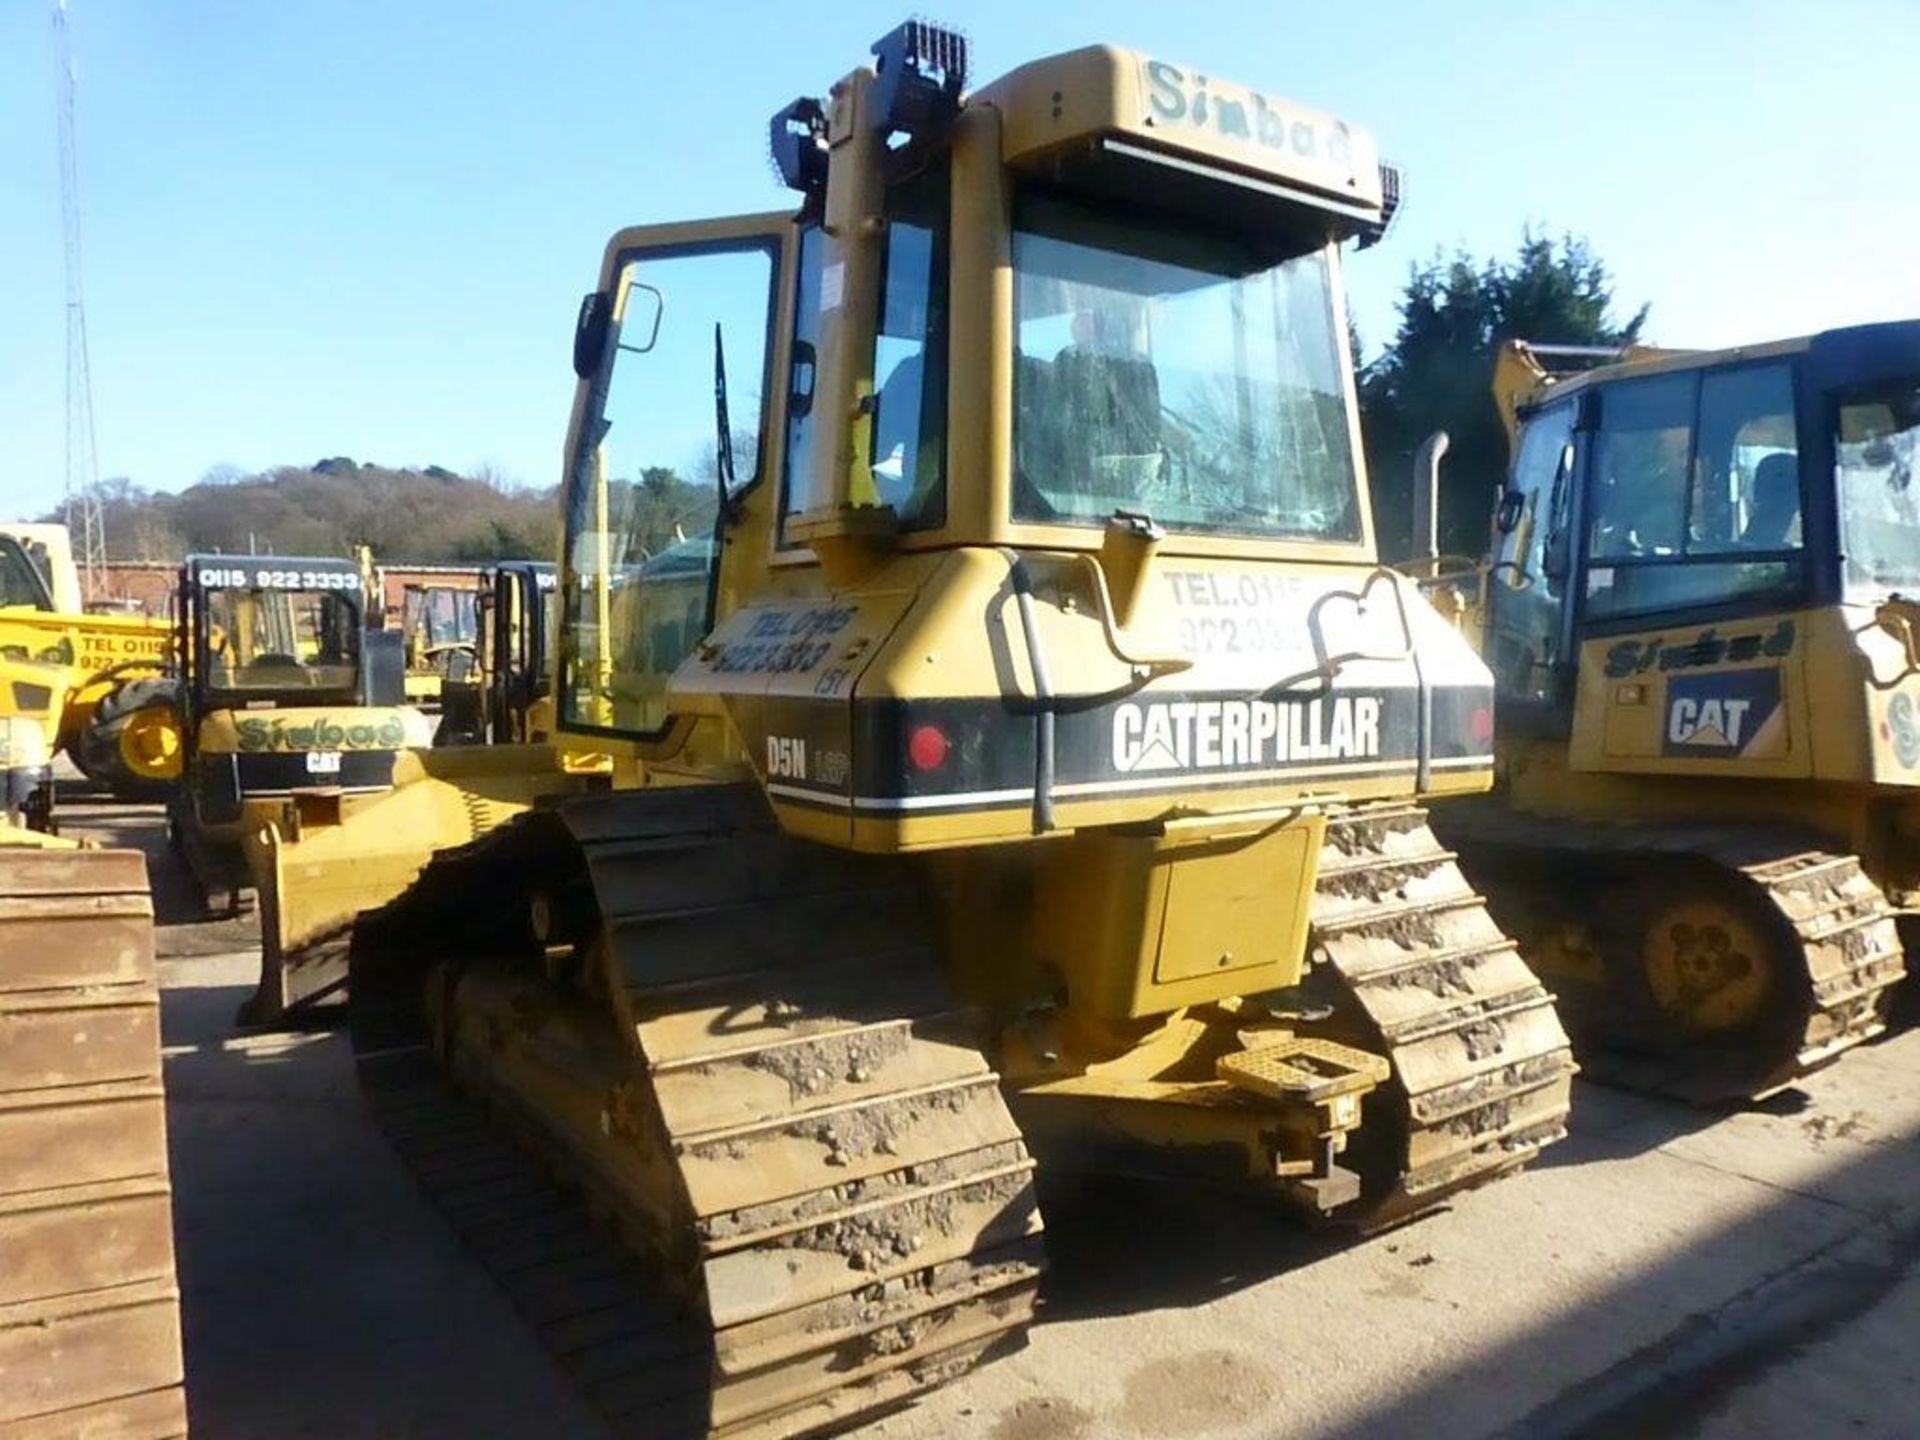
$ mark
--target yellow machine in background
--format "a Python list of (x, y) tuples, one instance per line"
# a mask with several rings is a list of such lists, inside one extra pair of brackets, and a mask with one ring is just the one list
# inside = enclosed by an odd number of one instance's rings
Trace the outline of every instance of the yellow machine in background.
[(47, 585), (53, 609), (64, 614), (81, 615), (88, 609), (77, 566), (73, 558), (71, 536), (65, 524), (56, 522), (11, 522), (0, 522), (0, 532), (16, 540), (29, 557)]
[[(1042, 1259), (1034, 1163), (1139, 1170), (1249, 1185), (1318, 1220), (1383, 1225), (1517, 1167), (1563, 1133), (1572, 1063), (1550, 1000), (1428, 829), (1421, 800), (1487, 788), (1491, 678), (1456, 631), (1374, 556), (1339, 278), (1340, 243), (1378, 236), (1394, 192), (1362, 130), (1158, 60), (1098, 47), (1035, 62), (968, 96), (961, 39), (910, 23), (876, 45), (877, 62), (774, 118), (774, 154), (801, 210), (618, 233), (577, 322), (554, 688), (560, 744), (614, 754), (613, 789), (549, 802), (430, 863), (408, 893), (355, 927), (350, 1002), (366, 1085), (419, 1152), (433, 1057), (577, 1185), (684, 1301), (683, 1315), (602, 1354), (596, 1394), (644, 1393), (648, 1433), (776, 1436), (844, 1427), (1011, 1346), (1029, 1322)], [(659, 549), (643, 479), (656, 467), (717, 476), (712, 536)]]
[(0, 716), (32, 715), (48, 746), (38, 763), (45, 765), (56, 751), (64, 751), (83, 774), (122, 793), (145, 795), (178, 771), (178, 736), (170, 731), (129, 731), (119, 708), (129, 684), (163, 678), (170, 667), (169, 626), (164, 619), (84, 613), (80, 606), (79, 584), (63, 525), (0, 525), (0, 660), (32, 667), (33, 673), (0, 695)]
[[(393, 761), (389, 785), (344, 804), (324, 786), (302, 788), (254, 809), (242, 839), (246, 870), (261, 905), (262, 973), (255, 993), (241, 1009), (240, 1022), (250, 1026), (281, 1026), (335, 1015), (344, 996), (347, 944), (354, 917), (404, 892), (434, 852), (466, 844), (542, 799), (577, 793), (606, 768), (604, 758), (562, 756), (550, 745), (551, 709), (544, 672), (550, 628), (544, 595), (553, 583), (552, 567), (522, 563), (498, 566), (483, 604), (477, 663), (454, 658), (447, 697), (430, 750), (416, 733)], [(374, 633), (368, 643), (399, 639), (398, 632)]]
[(1911, 485), (1920, 450), (1920, 323), (1867, 326), (1726, 352), (1664, 352), (1558, 379), (1543, 374), (1520, 402), (1513, 468), (1495, 515), (1495, 552), (1470, 613), (1497, 685), (1500, 782), (1492, 801), (1444, 809), (1435, 824), (1529, 957), (1554, 983), (1589, 1066), (1627, 1082), (1704, 1101), (1766, 1095), (1882, 1030), (1887, 991), (1904, 973), (1900, 929), (1920, 896), (1920, 606), (1920, 502)]
[(352, 562), (332, 558), (189, 556), (180, 574), (176, 647), (182, 670), (172, 693), (149, 700), (149, 708), (170, 711), (183, 738), (183, 773), (169, 800), (169, 827), (211, 909), (234, 908), (251, 884), (243, 844), (255, 829), (290, 801), (340, 813), (392, 788), (403, 753), (428, 739), (425, 719), (401, 704), (397, 647), (363, 626), (362, 575)]
[(402, 626), (405, 642), (407, 701), (437, 711), (444, 681), (456, 669), (463, 673), (471, 665), (478, 640), (476, 584), (439, 584), (417, 583), (403, 587)]
[(549, 667), (559, 610), (553, 594), (558, 572), (551, 563), (523, 561), (499, 563), (487, 569), (476, 597), (475, 645), (470, 664), (455, 660), (442, 686), (440, 723), (435, 745), (545, 743), (553, 734)]

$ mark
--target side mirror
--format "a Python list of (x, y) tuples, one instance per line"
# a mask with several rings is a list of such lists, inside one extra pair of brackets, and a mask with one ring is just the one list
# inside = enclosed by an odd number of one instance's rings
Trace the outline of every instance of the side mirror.
[(597, 371), (604, 351), (611, 313), (610, 296), (602, 290), (584, 295), (577, 315), (573, 346), (572, 365), (577, 378), (586, 379)]
[[(646, 353), (655, 346), (665, 307), (663, 292), (651, 285), (623, 278), (621, 289), (623, 300), (619, 348), (634, 353)], [(588, 379), (599, 370), (613, 323), (613, 300), (606, 291), (596, 291), (584, 296), (577, 316), (573, 350), (573, 365), (577, 378)]]

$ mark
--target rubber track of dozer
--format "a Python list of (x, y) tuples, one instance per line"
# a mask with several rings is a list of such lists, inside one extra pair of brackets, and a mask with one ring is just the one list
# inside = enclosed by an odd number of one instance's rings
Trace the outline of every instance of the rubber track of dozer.
[(1464, 877), (1452, 853), (1440, 847), (1419, 807), (1401, 806), (1337, 813), (1328, 821), (1312, 918), (1315, 968), (1332, 975), (1364, 1027), (1347, 1038), (1391, 1059), (1394, 1079), (1367, 1102), (1392, 1113), (1369, 1112), (1354, 1146), (1366, 1189), (1357, 1207), (1335, 1217), (1373, 1230), (1410, 1218), (1460, 1192), (1514, 1171), (1566, 1133), (1572, 1078), (1577, 1069), (1552, 999)]
[[(785, 838), (754, 788), (713, 786), (583, 796), (517, 818), (464, 850), (436, 857), (407, 896), (364, 920), (354, 944), (350, 990), (363, 1085), (381, 1122), (444, 1212), (470, 1239), (582, 1391), (620, 1433), (652, 1436), (806, 1436), (846, 1428), (1023, 1343), (1043, 1265), (1031, 1159), (972, 1033), (973, 1019), (950, 1002), (929, 928), (934, 915), (895, 863)], [(599, 1091), (601, 1149), (539, 1109), (540, 1086), (507, 1074), (514, 1047), (488, 1049), (487, 1023), (454, 1026), (449, 1069), (563, 1184), (504, 1147), (426, 1062), (431, 1022), (409, 1008), (423, 950), (465, 956), (462, 994), (501, 994), (491, 1016), (560, 1004), (536, 985), (540, 951), (509, 956), (530, 888), (591, 903), (595, 923), (581, 945), (590, 991), (612, 997), (574, 1024), (602, 1041), (569, 1049), (564, 1026), (534, 1037), (581, 1086)], [(630, 1249), (616, 1246), (588, 1214), (610, 1218)]]
[(1694, 1057), (1658, 1056), (1590, 1046), (1583, 1070), (1604, 1083), (1702, 1105), (1764, 1099), (1823, 1067), (1845, 1051), (1884, 1032), (1888, 993), (1906, 974), (1895, 909), (1851, 854), (1830, 850), (1818, 836), (1787, 828), (1737, 825), (1647, 825), (1545, 821), (1477, 804), (1457, 822), (1467, 859), (1514, 851), (1532, 868), (1548, 865), (1563, 878), (1590, 874), (1595, 861), (1666, 868), (1677, 860), (1706, 861), (1737, 882), (1794, 936), (1803, 973), (1786, 990), (1797, 1011), (1781, 1017), (1774, 1049), (1704, 1071)]

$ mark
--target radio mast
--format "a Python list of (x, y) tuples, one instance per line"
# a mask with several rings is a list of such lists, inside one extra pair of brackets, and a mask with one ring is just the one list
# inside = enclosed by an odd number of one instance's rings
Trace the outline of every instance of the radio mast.
[(105, 540), (97, 483), (98, 473), (82, 280), (82, 247), (75, 133), (75, 74), (67, 16), (67, 0), (56, 0), (53, 17), (66, 303), (66, 414), (64, 506), (66, 525), (78, 553), (85, 598), (98, 599), (104, 582)]

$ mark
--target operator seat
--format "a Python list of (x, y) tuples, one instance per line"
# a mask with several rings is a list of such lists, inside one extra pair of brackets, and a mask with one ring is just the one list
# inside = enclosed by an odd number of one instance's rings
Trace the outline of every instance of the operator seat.
[(1776, 550), (1788, 547), (1792, 528), (1800, 509), (1798, 456), (1784, 452), (1775, 452), (1764, 457), (1755, 469), (1752, 487), (1753, 508), (1740, 538), (1744, 549)]

